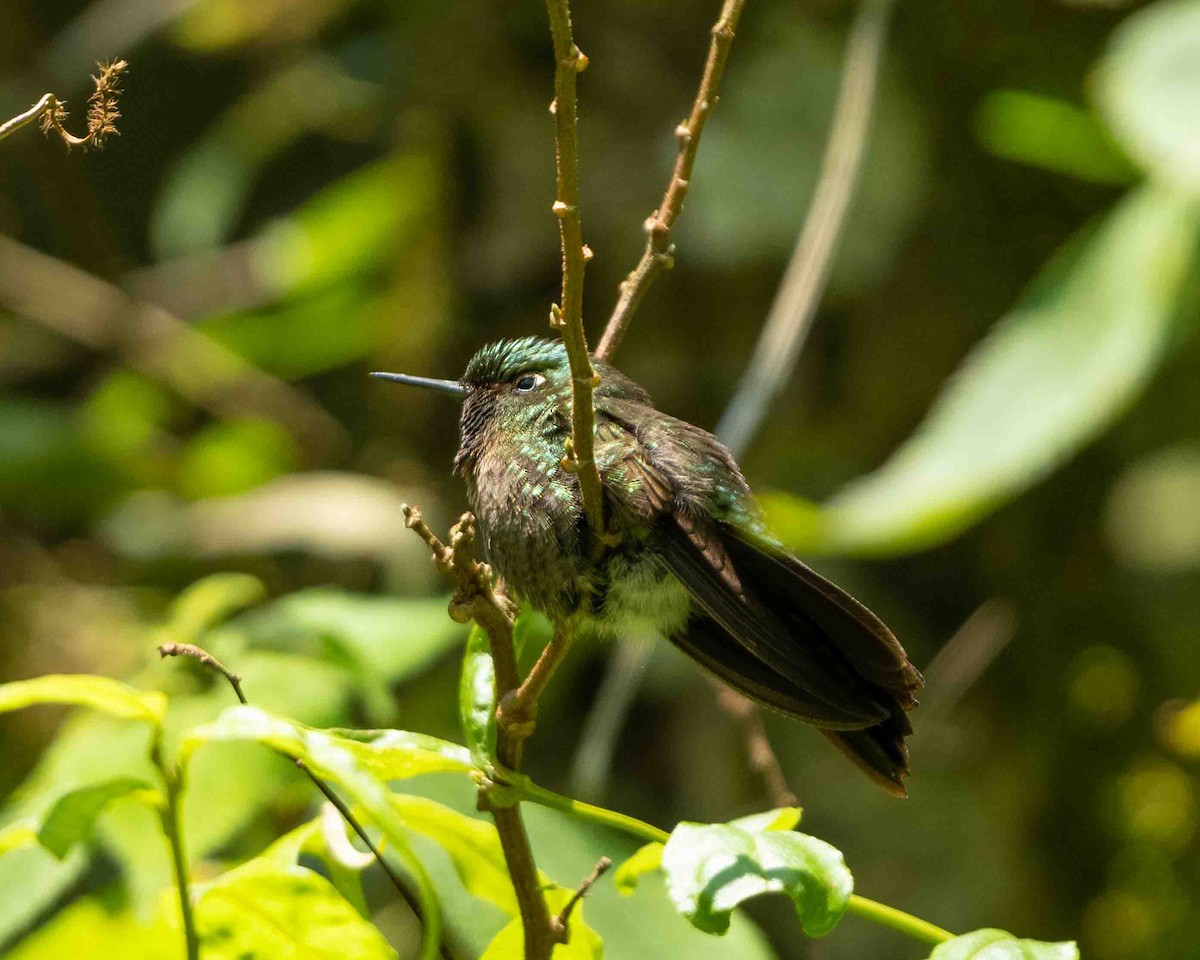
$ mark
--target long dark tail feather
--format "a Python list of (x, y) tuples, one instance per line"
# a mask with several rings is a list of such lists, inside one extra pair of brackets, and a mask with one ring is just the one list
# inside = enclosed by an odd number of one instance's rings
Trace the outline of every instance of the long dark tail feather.
[(907, 798), (907, 792), (903, 782), (909, 773), (907, 745), (904, 738), (911, 733), (911, 726), (903, 713), (897, 713), (883, 723), (862, 730), (852, 731), (821, 730), (823, 734), (857, 766), (872, 779), (894, 795)]
[(732, 526), (682, 523), (664, 528), (661, 546), (663, 559), (709, 616), (692, 619), (685, 635), (673, 639), (681, 648), (731, 687), (769, 708), (815, 725), (866, 774), (894, 795), (907, 796), (902, 782), (909, 772), (906, 738), (913, 731), (904, 711), (913, 708), (923, 680), (887, 627), (869, 610), (796, 559)]

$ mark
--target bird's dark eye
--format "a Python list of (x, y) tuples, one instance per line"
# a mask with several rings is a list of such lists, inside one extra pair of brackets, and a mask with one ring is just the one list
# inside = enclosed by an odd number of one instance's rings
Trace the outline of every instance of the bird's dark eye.
[(532, 391), (538, 387), (545, 379), (539, 375), (533, 374), (526, 374), (517, 379), (514, 385), (515, 391), (521, 393), (527, 393)]

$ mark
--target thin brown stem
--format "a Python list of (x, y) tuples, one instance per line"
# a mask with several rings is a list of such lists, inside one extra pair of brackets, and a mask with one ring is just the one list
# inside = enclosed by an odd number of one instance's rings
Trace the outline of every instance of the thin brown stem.
[(182, 788), (180, 771), (167, 763), (163, 755), (160, 730), (151, 743), (150, 760), (158, 769), (164, 788), (164, 801), (160, 810), (161, 823), (170, 848), (185, 941), (187, 960), (199, 960), (199, 942), (191, 900), (188, 871), (180, 811), (180, 801)]
[(797, 797), (788, 784), (781, 764), (767, 735), (761, 707), (741, 694), (714, 681), (717, 691), (718, 702), (741, 726), (751, 767), (763, 778), (772, 807), (794, 806), (798, 802)]
[[(315, 786), (338, 812), (367, 848), (419, 922), (424, 922), (423, 910), (416, 897), (384, 857), (382, 851), (372, 840), (362, 824), (330, 786), (300, 759), (294, 759), (295, 765), (304, 772)], [(244, 705), (249, 703), (241, 687), (241, 678), (226, 667), (212, 654), (195, 644), (168, 642), (157, 647), (161, 657), (183, 656), (194, 659), (223, 676), (231, 687), (240, 703)], [(442, 942), (439, 949), (444, 960), (454, 960), (446, 944)], [(168, 781), (168, 800), (170, 800), (170, 781)]]
[(591, 874), (582, 882), (557, 916), (553, 921), (556, 930), (563, 943), (567, 942), (570, 916), (576, 906), (580, 902), (590, 889), (612, 866), (612, 861), (609, 857), (605, 856), (600, 858)]
[(54, 109), (58, 102), (54, 94), (48, 93), (42, 96), (32, 107), (25, 111), (0, 124), (0, 140), (4, 139), (31, 123), (38, 120), (45, 114)]
[(601, 481), (594, 457), (595, 412), (593, 394), (599, 380), (591, 362), (583, 324), (583, 290), (585, 265), (593, 254), (583, 241), (579, 201), (577, 78), (589, 62), (574, 42), (568, 0), (546, 0), (555, 57), (555, 97), (550, 110), (554, 116), (557, 169), (557, 194), (552, 210), (558, 219), (562, 254), (562, 282), (561, 303), (551, 306), (550, 325), (560, 332), (567, 352), (572, 380), (572, 438), (563, 458), (563, 467), (576, 475), (592, 540), (592, 552), (597, 559), (603, 551), (607, 537)]
[(161, 658), (183, 656), (195, 659), (205, 666), (221, 674), (231, 686), (239, 702), (244, 705), (248, 703), (241, 686), (241, 678), (227, 668), (218, 660), (204, 649), (194, 644), (189, 643), (167, 642), (157, 647)]
[(720, 15), (713, 29), (707, 58), (690, 116), (674, 130), (679, 146), (675, 164), (662, 201), (644, 224), (648, 242), (638, 264), (621, 284), (618, 299), (596, 351), (597, 358), (609, 360), (621, 341), (636, 310), (649, 287), (659, 273), (673, 266), (672, 228), (682, 210), (689, 187), (700, 140), (709, 116), (717, 101), (719, 88), (745, 0), (724, 0)]
[(501, 698), (498, 715), (499, 722), (513, 731), (527, 731), (526, 737), (532, 733), (532, 727), (536, 717), (537, 704), (558, 666), (569, 652), (574, 636), (574, 629), (568, 622), (557, 626), (553, 637), (545, 647), (524, 681)]
[[(487, 634), (496, 677), (497, 759), (502, 767), (515, 772), (520, 770), (524, 742), (533, 732), (537, 700), (525, 701), (526, 713), (518, 716), (501, 708), (518, 694), (521, 685), (512, 633), (516, 608), (492, 582), (492, 569), (474, 558), (475, 517), (464, 513), (452, 529), (449, 546), (441, 541), (424, 522), (419, 508), (404, 505), (406, 524), (429, 546), (435, 566), (453, 581), (456, 589), (448, 610), (457, 622), (475, 621)], [(493, 817), (517, 899), (523, 927), (525, 960), (548, 960), (556, 943), (560, 942), (548, 909), (519, 803), (503, 785), (486, 781), (479, 791), (478, 806)]]
[(838, 100), (814, 198), (791, 259), (751, 359), (743, 373), (736, 392), (720, 420), (715, 433), (738, 458), (757, 431), (775, 396), (792, 374), (824, 290), (834, 252), (861, 167), (893, 0), (861, 0), (849, 37)]
[(39, 121), (43, 133), (55, 132), (69, 149), (76, 147), (102, 149), (107, 137), (119, 135), (116, 124), (121, 115), (118, 106), (121, 90), (118, 85), (129, 64), (124, 59), (109, 63), (98, 63), (100, 72), (93, 77), (94, 90), (88, 100), (87, 131), (81, 138), (72, 134), (63, 125), (68, 116), (64, 102), (51, 93), (44, 94), (30, 109), (0, 124), (0, 140), (35, 121)]

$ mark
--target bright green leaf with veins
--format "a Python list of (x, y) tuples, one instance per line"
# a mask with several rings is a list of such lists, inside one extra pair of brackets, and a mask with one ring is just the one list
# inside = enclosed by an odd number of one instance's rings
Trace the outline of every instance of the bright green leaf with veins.
[(1019, 939), (1005, 931), (994, 929), (981, 929), (955, 938), (937, 946), (930, 955), (929, 960), (1079, 960), (1080, 955), (1077, 946), (1072, 942), (1050, 943)]
[(398, 955), (375, 926), (361, 916), (325, 878), (303, 867), (282, 867), (252, 861), (196, 891), (196, 924), (204, 960), (242, 960), (260, 957), (275, 960), (393, 960)]
[(722, 824), (680, 823), (660, 851), (652, 844), (642, 848), (619, 872), (618, 882), (627, 890), (661, 858), (661, 868), (666, 877), (668, 892), (675, 906), (699, 930), (720, 935), (728, 931), (732, 911), (745, 900), (766, 893), (784, 893), (793, 900), (802, 927), (810, 937), (827, 934), (841, 920), (853, 888), (853, 881), (840, 852), (821, 840), (791, 830), (801, 814), (797, 808), (785, 808)]

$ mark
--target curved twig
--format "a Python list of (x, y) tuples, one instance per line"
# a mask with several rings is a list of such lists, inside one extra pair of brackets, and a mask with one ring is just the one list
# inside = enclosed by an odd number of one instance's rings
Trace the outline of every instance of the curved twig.
[(648, 242), (639, 263), (621, 284), (619, 297), (596, 351), (597, 358), (608, 359), (620, 343), (641, 300), (657, 275), (673, 265), (673, 246), (670, 239), (673, 225), (683, 208), (701, 136), (710, 113), (717, 101), (719, 86), (745, 0), (724, 0), (720, 16), (711, 31), (711, 41), (705, 66), (689, 118), (674, 129), (679, 145), (675, 166), (662, 201), (644, 224)]
[(775, 396), (790, 377), (809, 330), (828, 277), (829, 268), (861, 166), (893, 0), (862, 0), (850, 31), (841, 84), (821, 172), (810, 210), (751, 360), (740, 379), (737, 391), (722, 416), (715, 433), (738, 458), (753, 438)]

